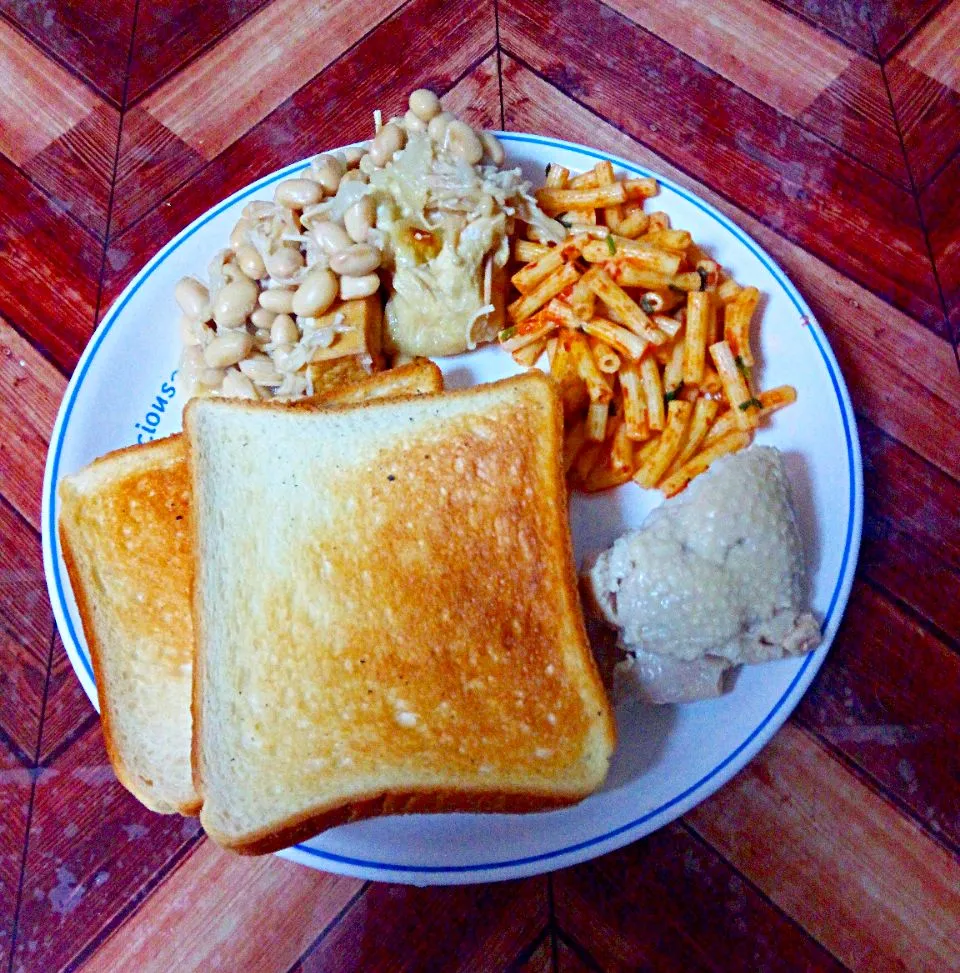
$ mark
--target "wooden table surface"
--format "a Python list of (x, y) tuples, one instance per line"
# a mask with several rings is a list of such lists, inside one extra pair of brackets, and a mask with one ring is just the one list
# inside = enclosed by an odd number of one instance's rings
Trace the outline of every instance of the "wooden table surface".
[[(0, 0), (0, 612), (0, 970), (439, 970), (960, 969), (960, 375), (960, 0), (674, 0), (459, 0), (161, 0)], [(327, 146), (368, 136), (371, 107), (396, 112), (410, 88), (430, 85), (477, 124), (569, 138), (627, 156), (685, 185), (727, 214), (775, 256), (815, 310), (841, 363), (857, 414), (865, 467), (866, 513), (859, 569), (844, 623), (821, 674), (787, 725), (743, 773), (684, 819), (621, 851), (554, 875), (497, 885), (421, 890), (332, 876), (279, 860), (233, 858), (204, 839), (195, 821), (147, 813), (117, 784), (107, 764), (97, 717), (80, 689), (53, 625), (41, 567), (39, 528), (41, 478), (49, 434), (65, 384), (99, 317), (154, 250), (213, 203), (262, 174)]]

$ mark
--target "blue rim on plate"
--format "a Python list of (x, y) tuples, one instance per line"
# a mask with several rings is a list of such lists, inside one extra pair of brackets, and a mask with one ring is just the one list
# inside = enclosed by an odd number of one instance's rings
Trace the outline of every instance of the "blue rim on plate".
[[(667, 178), (628, 161), (575, 143), (539, 136), (497, 132), (502, 141), (572, 150), (644, 177), (652, 177), (723, 226), (762, 263), (787, 294), (800, 316), (808, 322), (807, 329), (830, 377), (843, 425), (849, 480), (847, 523), (839, 574), (820, 629), (830, 641), (850, 593), (862, 526), (862, 464), (851, 404), (835, 358), (815, 316), (775, 261), (732, 221), (710, 205)], [(724, 773), (739, 756), (747, 754), (744, 764), (771, 738), (790, 712), (784, 705), (805, 690), (819, 666), (812, 666), (815, 655), (810, 653), (771, 710), (733, 751), (691, 786), (636, 819), (600, 835), (527, 857), (463, 865), (414, 865), (374, 861), (336, 854), (300, 844), (294, 850), (329, 864), (389, 874), (443, 877), (476, 876), (486, 872), (509, 872), (503, 878), (534, 873), (528, 866), (564, 858), (564, 866), (590, 857), (589, 848), (613, 842), (604, 852), (630, 842), (630, 833), (671, 809), (705, 799), (733, 775)], [(55, 489), (60, 477), (60, 460), (67, 426), (78, 395), (100, 346), (129, 301), (159, 264), (207, 223), (229, 207), (305, 166), (299, 161), (240, 190), (188, 226), (159, 251), (135, 277), (107, 313), (81, 357), (59, 410), (49, 451), (43, 484), (42, 541), (47, 579), (53, 578), (51, 597), (55, 617), (71, 662), (83, 666), (78, 675), (92, 701), (95, 684), (90, 658), (77, 635), (66, 600), (56, 525)]]

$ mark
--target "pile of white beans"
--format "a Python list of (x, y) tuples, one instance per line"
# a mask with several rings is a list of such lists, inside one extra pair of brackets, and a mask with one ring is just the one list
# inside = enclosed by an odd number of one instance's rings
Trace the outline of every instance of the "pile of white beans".
[(230, 236), (230, 248), (217, 254), (210, 266), (210, 287), (194, 277), (185, 277), (176, 284), (175, 296), (182, 313), (179, 327), (183, 346), (178, 377), (187, 395), (212, 394), (253, 399), (296, 398), (310, 392), (306, 367), (317, 348), (330, 348), (340, 323), (318, 325), (318, 320), (339, 302), (368, 297), (380, 291), (383, 254), (376, 243), (383, 237), (376, 232), (377, 208), (373, 195), (363, 195), (345, 209), (341, 219), (329, 219), (324, 207), (350, 179), (368, 184), (371, 173), (387, 165), (413, 132), (426, 134), (450, 156), (474, 166), (486, 158), (495, 165), (503, 163), (504, 151), (494, 135), (478, 131), (442, 109), (436, 95), (425, 88), (411, 93), (406, 114), (380, 127), (370, 144), (316, 157), (302, 175), (279, 182), (272, 201), (258, 200), (248, 203)]

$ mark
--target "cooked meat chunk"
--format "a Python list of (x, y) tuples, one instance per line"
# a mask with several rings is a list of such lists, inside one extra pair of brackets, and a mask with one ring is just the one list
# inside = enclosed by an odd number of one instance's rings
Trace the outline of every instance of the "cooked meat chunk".
[[(658, 695), (670, 695), (668, 682), (696, 684), (703, 695), (716, 695), (726, 666), (760, 662), (808, 652), (821, 641), (817, 620), (802, 606), (804, 569), (802, 545), (789, 497), (788, 485), (780, 453), (772, 447), (755, 447), (721, 460), (680, 495), (653, 512), (641, 529), (617, 539), (612, 548), (600, 555), (583, 579), (598, 613), (618, 629), (624, 650), (635, 655), (626, 662), (639, 675), (657, 670)], [(653, 667), (649, 654), (673, 661), (690, 663), (713, 658), (718, 663), (695, 669)], [(691, 695), (680, 687), (675, 695)]]

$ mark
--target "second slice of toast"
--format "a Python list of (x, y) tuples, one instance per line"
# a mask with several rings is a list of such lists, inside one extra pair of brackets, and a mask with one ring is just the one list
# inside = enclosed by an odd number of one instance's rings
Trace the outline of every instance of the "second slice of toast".
[(569, 804), (585, 797), (604, 781), (614, 742), (613, 719), (587, 643), (576, 590), (560, 455), (563, 417), (550, 380), (531, 374), (451, 394), (311, 412), (272, 409), (214, 400), (196, 400), (187, 411), (196, 528), (194, 733), (194, 766), (204, 803), (201, 820), (210, 837), (236, 850), (253, 853), (275, 850), (330, 826), (373, 814), (407, 811), (530, 811)]

